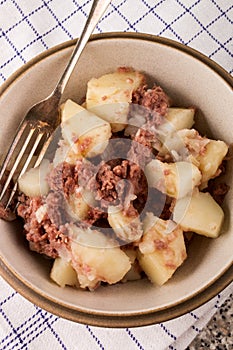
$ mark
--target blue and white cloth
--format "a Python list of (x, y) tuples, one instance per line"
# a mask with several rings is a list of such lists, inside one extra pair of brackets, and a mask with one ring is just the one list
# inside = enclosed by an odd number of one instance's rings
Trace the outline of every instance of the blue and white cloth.
[[(124, 350), (174, 349), (183, 350), (203, 328), (233, 289), (231, 285), (209, 302), (192, 312), (173, 320), (152, 326), (129, 329), (119, 329), (101, 328), (74, 323), (51, 314), (37, 307), (25, 299), (16, 292), (0, 277), (0, 350), (25, 349), (41, 350), (48, 349), (54, 350), (65, 349), (96, 350), (94, 349), (116, 350), (120, 348)], [(233, 4), (231, 0), (113, 0), (97, 27), (95, 32), (121, 31), (130, 31), (150, 33), (170, 38), (197, 49), (215, 61), (232, 74), (233, 70)], [(79, 36), (90, 9), (92, 0), (0, 0), (0, 85), (4, 82), (9, 76), (25, 63), (38, 54), (57, 44)]]

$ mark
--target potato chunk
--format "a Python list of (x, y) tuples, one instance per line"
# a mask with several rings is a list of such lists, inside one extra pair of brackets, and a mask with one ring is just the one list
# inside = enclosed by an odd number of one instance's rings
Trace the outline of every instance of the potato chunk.
[(199, 168), (202, 174), (202, 181), (203, 183), (208, 182), (209, 179), (213, 178), (218, 175), (218, 169), (222, 162), (228, 151), (228, 147), (225, 142), (218, 140), (210, 140), (206, 147), (205, 151), (196, 158), (199, 162)]
[(185, 196), (192, 191), (194, 187), (200, 184), (201, 178), (201, 174), (196, 166), (189, 162), (164, 163), (157, 159), (153, 159), (145, 168), (145, 172), (149, 186), (153, 187), (170, 196), (176, 198), (184, 197)]
[(96, 288), (101, 281), (111, 284), (115, 283), (121, 280), (130, 269), (131, 265), (129, 257), (122, 251), (116, 242), (112, 241), (102, 233), (96, 230), (78, 228), (73, 225), (70, 229), (73, 236), (73, 240), (71, 244), (71, 248), (73, 257), (73, 265), (77, 272), (81, 288), (87, 288), (92, 289)]
[(98, 78), (93, 78), (88, 82), (86, 98), (86, 108), (91, 111), (108, 122), (111, 123), (112, 131), (115, 132), (123, 130), (127, 123), (127, 119), (129, 104), (132, 100), (132, 93), (140, 86), (144, 83), (145, 77), (140, 73), (129, 68), (125, 69), (120, 69), (114, 73), (106, 74)]
[(174, 221), (178, 223), (182, 227), (184, 231), (191, 231), (208, 237), (215, 238), (219, 236), (224, 217), (224, 213), (222, 209), (216, 202), (209, 193), (205, 193), (196, 191), (190, 199), (190, 197), (186, 197), (178, 200), (176, 203), (173, 214)]
[(142, 235), (142, 224), (141, 224), (139, 216), (133, 217), (128, 216), (116, 207), (110, 206), (108, 209), (108, 221), (110, 225), (113, 229), (119, 239), (129, 242), (139, 240)]
[(69, 196), (66, 203), (65, 208), (68, 214), (75, 220), (83, 220), (87, 218), (88, 212), (95, 202), (94, 198), (91, 192), (87, 190), (82, 190), (84, 191), (80, 192), (77, 191)]
[(71, 147), (71, 152), (82, 156), (93, 157), (97, 155), (102, 153), (105, 149), (111, 136), (111, 129), (110, 124), (89, 111), (70, 100), (67, 100), (61, 109), (62, 127), (62, 135), (65, 141)]
[[(191, 162), (198, 167), (202, 174), (202, 178), (201, 182), (203, 185), (207, 183), (209, 179), (213, 178), (219, 175), (219, 167), (221, 164), (228, 151), (228, 145), (223, 141), (210, 139), (206, 137), (202, 137), (197, 130), (193, 129), (182, 129), (173, 134), (165, 139), (163, 146), (159, 150), (159, 155), (164, 155), (170, 152), (176, 159), (176, 157), (180, 160), (190, 161)], [(164, 136), (162, 134), (161, 138)]]
[(64, 287), (67, 285), (72, 286), (77, 286), (79, 285), (77, 275), (70, 262), (60, 257), (55, 259), (52, 267), (50, 275), (51, 279), (59, 285), (59, 286)]
[(173, 274), (186, 258), (186, 251), (183, 234), (182, 230), (170, 220), (166, 221), (155, 217), (150, 213), (152, 225), (145, 224), (149, 228), (145, 233), (139, 246), (138, 259), (141, 267), (151, 281), (151, 282), (162, 286)]
[(168, 108), (167, 113), (165, 116), (164, 123), (161, 124), (158, 128), (159, 133), (161, 137), (161, 139), (166, 140), (167, 137), (170, 137), (170, 134), (176, 131), (183, 129), (189, 129), (193, 126), (194, 122), (194, 118), (195, 110), (194, 108), (176, 108), (172, 107), (174, 108)]
[(40, 165), (41, 166), (35, 167), (37, 168), (32, 168), (27, 171), (20, 177), (18, 181), (19, 189), (22, 192), (27, 196), (32, 197), (38, 196), (42, 196), (47, 194), (49, 190), (49, 186), (47, 180), (47, 176), (49, 173), (51, 169), (51, 165), (49, 161), (45, 159), (44, 159)]
[(175, 130), (179, 130), (187, 128), (188, 129), (192, 127), (194, 123), (194, 119), (195, 109), (193, 108), (176, 108), (172, 107), (174, 108), (168, 108), (167, 114), (165, 116), (166, 120), (172, 124)]

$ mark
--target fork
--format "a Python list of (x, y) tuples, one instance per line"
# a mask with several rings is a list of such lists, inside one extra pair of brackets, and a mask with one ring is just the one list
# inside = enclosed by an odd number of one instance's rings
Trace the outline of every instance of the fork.
[[(62, 95), (69, 79), (78, 60), (90, 37), (97, 24), (112, 0), (94, 0), (87, 20), (81, 35), (76, 45), (69, 61), (61, 77), (52, 93), (45, 99), (32, 106), (20, 124), (12, 143), (3, 162), (0, 173), (0, 202), (5, 210), (9, 210), (17, 190), (17, 182), (20, 176), (30, 167), (35, 167), (40, 164), (50, 142), (52, 134), (60, 123), (59, 106)], [(13, 181), (14, 185), (11, 185)]]

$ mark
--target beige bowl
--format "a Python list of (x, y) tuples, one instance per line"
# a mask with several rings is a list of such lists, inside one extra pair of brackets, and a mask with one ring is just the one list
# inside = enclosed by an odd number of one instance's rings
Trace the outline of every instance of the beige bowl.
[[(222, 234), (218, 239), (209, 239), (196, 235), (188, 251), (188, 258), (170, 281), (162, 287), (154, 286), (146, 280), (125, 283), (100, 288), (93, 293), (67, 287), (63, 289), (54, 284), (49, 278), (50, 262), (37, 254), (30, 252), (22, 236), (22, 228), (19, 222), (9, 223), (0, 220), (0, 273), (15, 289), (34, 303), (60, 316), (79, 322), (108, 327), (139, 326), (164, 321), (181, 315), (199, 306), (214, 296), (232, 281), (233, 213), (233, 185), (226, 198), (224, 209), (226, 216)], [(147, 35), (133, 34), (116, 34), (95, 35), (88, 45), (77, 66), (64, 95), (64, 99), (71, 98), (78, 101), (85, 95), (86, 83), (90, 78), (114, 70), (116, 67), (126, 65), (145, 72), (151, 80), (161, 85), (175, 101), (177, 105), (184, 106), (194, 105), (199, 107), (196, 126), (204, 133), (232, 144), (233, 139), (232, 116), (233, 107), (232, 88), (232, 78), (224, 70), (207, 58), (195, 51), (170, 40)], [(31, 105), (48, 95), (55, 85), (71, 52), (75, 41), (70, 41), (48, 51), (28, 63), (9, 79), (1, 88), (0, 107), (1, 115), (0, 150), (6, 150), (21, 119)], [(232, 186), (232, 175), (233, 171), (231, 162), (226, 180)]]

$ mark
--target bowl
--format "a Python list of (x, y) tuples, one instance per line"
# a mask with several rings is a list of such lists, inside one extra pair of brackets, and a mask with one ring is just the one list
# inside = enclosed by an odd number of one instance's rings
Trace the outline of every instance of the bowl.
[[(57, 315), (74, 321), (98, 326), (117, 327), (130, 327), (148, 325), (177, 317), (203, 304), (222, 290), (233, 280), (232, 267), (233, 226), (233, 185), (224, 201), (225, 220), (220, 237), (215, 240), (196, 235), (190, 245), (187, 259), (168, 282), (161, 287), (153, 285), (145, 279), (109, 286), (102, 286), (94, 292), (83, 291), (69, 287), (61, 288), (51, 281), (49, 277), (51, 262), (38, 254), (30, 251), (22, 233), (22, 226), (19, 221), (11, 222), (0, 221), (0, 273), (10, 285), (33, 303)], [(93, 35), (75, 69), (63, 96), (63, 100), (70, 98), (78, 102), (85, 94), (87, 81), (91, 78), (114, 70), (120, 66), (131, 66), (137, 70), (145, 72), (150, 82), (160, 84), (178, 106), (198, 106), (196, 126), (202, 133), (230, 144), (233, 139), (232, 114), (233, 107), (232, 90), (233, 78), (218, 65), (195, 50), (168, 39), (143, 34), (123, 33), (108, 33), (110, 34)], [(20, 121), (30, 106), (47, 96), (53, 89), (71, 54), (75, 41), (69, 41), (45, 52), (26, 64), (1, 86), (0, 105), (1, 114), (0, 149), (6, 151)], [(233, 163), (229, 162), (227, 174), (225, 181), (232, 185)]]

